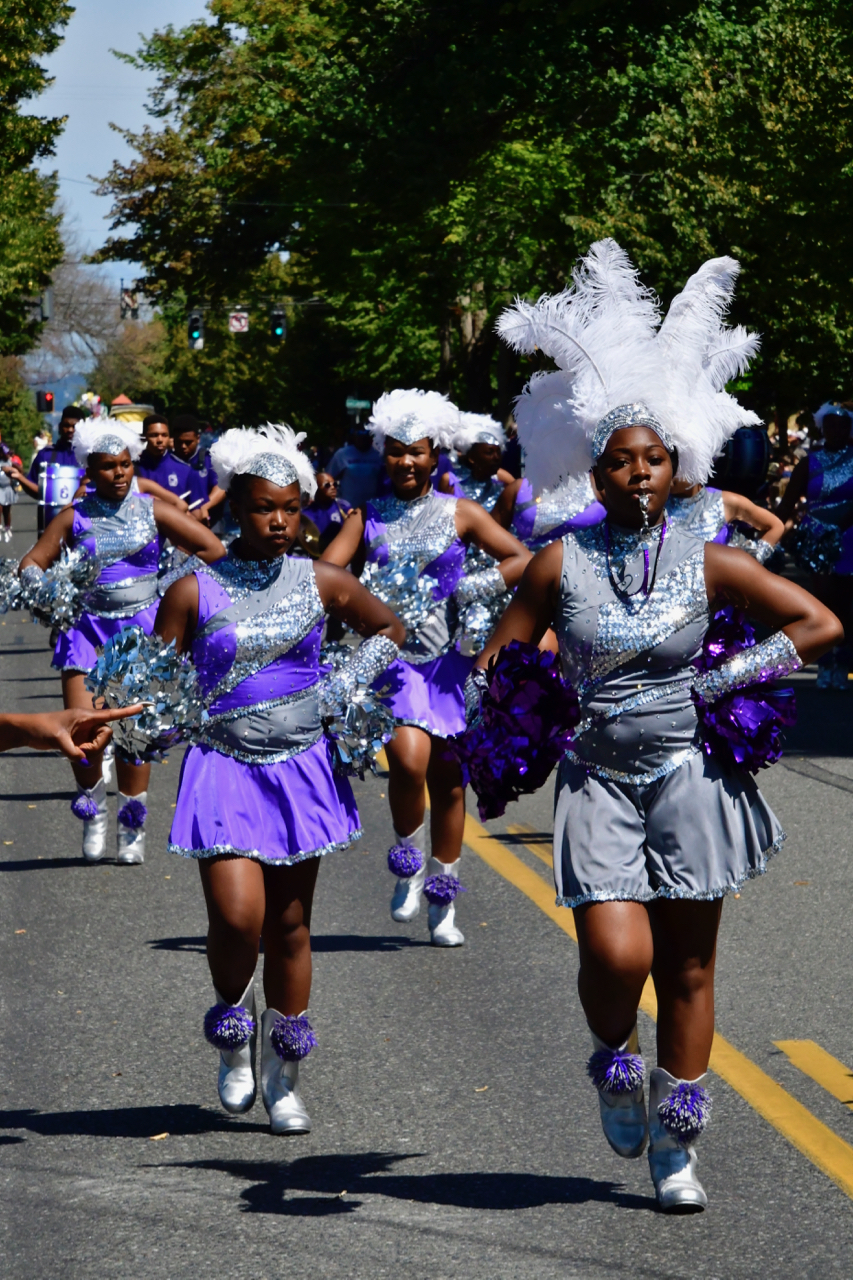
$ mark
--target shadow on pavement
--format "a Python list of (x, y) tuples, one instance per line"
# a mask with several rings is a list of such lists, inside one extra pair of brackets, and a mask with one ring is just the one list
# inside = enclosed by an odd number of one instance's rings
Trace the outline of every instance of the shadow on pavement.
[(785, 755), (803, 753), (826, 757), (836, 756), (847, 757), (853, 755), (853, 739), (848, 731), (851, 703), (851, 691), (818, 690), (813, 684), (808, 685), (798, 684), (796, 688), (797, 724), (785, 733)]
[(206, 954), (206, 936), (192, 936), (190, 937), (177, 937), (148, 940), (147, 944), (154, 950)]
[(74, 798), (76, 793), (69, 790), (61, 791), (46, 791), (27, 793), (0, 793), (0, 801), (9, 802), (19, 802), (23, 801), (32, 802), (55, 800), (64, 800), (70, 803)]
[[(390, 935), (368, 936), (344, 934), (340, 935), (312, 935), (311, 948), (313, 953), (360, 952), (390, 952), (415, 947), (427, 947), (431, 944), (425, 940), (413, 940), (404, 936)], [(153, 950), (192, 953), (206, 953), (206, 937), (198, 937), (179, 937), (148, 940), (148, 944)], [(4, 864), (0, 863), (1, 870)]]
[(39, 1112), (34, 1110), (0, 1111), (0, 1129), (22, 1129), (45, 1136), (81, 1136), (123, 1138), (148, 1138), (164, 1132), (172, 1136), (188, 1136), (222, 1132), (233, 1132), (239, 1127), (240, 1132), (269, 1132), (269, 1124), (253, 1124), (242, 1121), (233, 1121), (223, 1114), (194, 1104), (183, 1104), (174, 1106), (150, 1106), (62, 1112)]
[[(240, 1192), (246, 1212), (313, 1216), (351, 1211), (361, 1204), (350, 1197), (369, 1194), (389, 1196), (402, 1201), (485, 1210), (521, 1210), (556, 1204), (608, 1203), (635, 1210), (656, 1212), (655, 1198), (625, 1192), (620, 1184), (581, 1177), (555, 1176), (516, 1172), (484, 1173), (389, 1174), (399, 1161), (423, 1158), (416, 1154), (365, 1153), (354, 1155), (332, 1155), (297, 1159), (288, 1165), (276, 1160), (263, 1162), (210, 1160), (153, 1166), (159, 1168), (184, 1168), (219, 1172), (256, 1184)], [(287, 1192), (314, 1193), (289, 1199)], [(317, 1193), (333, 1198), (319, 1200)]]
[(28, 871), (38, 869), (58, 869), (75, 867), (86, 868), (97, 866), (110, 865), (106, 859), (97, 863), (88, 862), (79, 854), (75, 857), (43, 858), (36, 858), (7, 861), (0, 860), (0, 872), (11, 872)]

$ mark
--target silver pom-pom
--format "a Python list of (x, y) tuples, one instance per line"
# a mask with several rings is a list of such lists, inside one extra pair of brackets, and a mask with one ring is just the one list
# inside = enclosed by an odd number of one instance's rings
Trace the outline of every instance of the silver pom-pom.
[(167, 645), (157, 636), (147, 636), (138, 625), (124, 628), (108, 641), (101, 656), (86, 680), (86, 685), (96, 696), (104, 698), (108, 707), (125, 707), (141, 701), (148, 705), (140, 715), (113, 723), (114, 741), (121, 751), (132, 758), (152, 759), (191, 737), (207, 718), (195, 668), (189, 658), (176, 652), (174, 640)]
[(384, 566), (372, 562), (367, 564), (361, 576), (362, 583), (397, 615), (409, 632), (416, 632), (436, 610), (437, 604), (434, 594), (436, 583), (433, 578), (421, 575), (421, 565), (418, 559), (402, 559)]
[(367, 680), (360, 676), (355, 691), (345, 700), (339, 699), (333, 709), (329, 704), (328, 695), (323, 709), (323, 721), (324, 729), (333, 749), (335, 772), (347, 776), (356, 775), (363, 780), (366, 767), (376, 774), (376, 755), (395, 734), (395, 720), (389, 708)]
[(0, 614), (4, 614), (9, 611), (18, 611), (25, 607), (27, 602), (25, 584), (19, 576), (17, 560), (8, 558), (0, 558)]
[(34, 620), (57, 631), (66, 631), (75, 624), (84, 610), (86, 593), (96, 582), (100, 574), (100, 565), (97, 558), (90, 556), (82, 546), (71, 550), (63, 546), (57, 559), (44, 573), (38, 581), (25, 586), (26, 597), (25, 604), (31, 612)]

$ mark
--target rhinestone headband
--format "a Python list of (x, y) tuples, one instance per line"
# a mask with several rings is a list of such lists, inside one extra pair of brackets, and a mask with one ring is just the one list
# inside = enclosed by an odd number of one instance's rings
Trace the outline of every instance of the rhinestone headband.
[(410, 445), (421, 439), (428, 439), (433, 443), (435, 438), (431, 429), (415, 414), (409, 414), (391, 429), (386, 431), (387, 437), (405, 445)]
[(105, 434), (97, 438), (88, 453), (96, 453), (105, 454), (111, 456), (117, 456), (129, 448), (127, 441), (114, 434)]
[(479, 443), (493, 445), (500, 447), (500, 440), (496, 435), (486, 429), (480, 429), (474, 433), (470, 441), (469, 447), (474, 444)]
[(675, 452), (675, 445), (671, 436), (657, 417), (642, 403), (620, 405), (613, 409), (598, 422), (592, 438), (592, 456), (594, 464), (600, 459), (612, 434), (620, 429), (632, 426), (644, 426), (654, 431), (659, 437), (663, 445), (670, 453)]
[(267, 480), (280, 487), (285, 488), (300, 481), (296, 468), (290, 461), (280, 454), (271, 452), (258, 453), (246, 463), (240, 474), (247, 474)]

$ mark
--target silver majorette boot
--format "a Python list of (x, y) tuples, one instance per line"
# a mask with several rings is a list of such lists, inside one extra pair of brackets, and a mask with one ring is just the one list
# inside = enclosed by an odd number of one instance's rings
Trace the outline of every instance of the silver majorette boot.
[(424, 893), (429, 903), (428, 918), (431, 945), (443, 947), (456, 947), (464, 944), (465, 938), (455, 922), (455, 899), (459, 893), (466, 891), (459, 882), (459, 869), (461, 858), (450, 864), (445, 864), (432, 857), (429, 862), (429, 874), (424, 883)]
[(218, 1094), (223, 1107), (228, 1113), (239, 1114), (247, 1111), (254, 1105), (257, 1090), (254, 1065), (257, 1026), (253, 978), (235, 1005), (229, 1005), (214, 986), (214, 991), (217, 1003), (206, 1013), (204, 1021), (204, 1033), (207, 1041), (220, 1051), (220, 1063), (218, 1079)]
[(650, 1076), (649, 1121), (650, 1143), (648, 1155), (650, 1170), (660, 1208), (663, 1212), (682, 1213), (702, 1212), (709, 1201), (696, 1173), (698, 1161), (694, 1144), (707, 1125), (710, 1115), (710, 1099), (703, 1085), (704, 1075), (693, 1081), (679, 1080), (661, 1068), (655, 1068)]
[(269, 1007), (262, 1015), (261, 1064), (261, 1086), (263, 1103), (269, 1115), (272, 1132), (276, 1134), (297, 1134), (311, 1132), (311, 1119), (298, 1092), (299, 1063), (318, 1043), (305, 1013), (295, 1016), (286, 1016)]
[(114, 743), (111, 739), (104, 748), (102, 758), (102, 777), (106, 786), (111, 785), (113, 774), (113, 768), (115, 757), (115, 747)]
[(140, 864), (144, 862), (145, 846), (145, 823), (147, 816), (147, 792), (143, 792), (136, 796), (130, 797), (119, 791), (118, 796), (117, 835), (117, 861), (122, 864)]
[(644, 1093), (645, 1066), (640, 1053), (636, 1023), (627, 1040), (616, 1048), (610, 1048), (591, 1031), (594, 1050), (587, 1064), (587, 1073), (598, 1090), (602, 1128), (609, 1145), (619, 1155), (625, 1158), (638, 1158), (645, 1149), (649, 1133)]
[(85, 789), (78, 784), (78, 794), (71, 804), (71, 811), (77, 817), (83, 820), (83, 833), (82, 850), (84, 858), (90, 862), (99, 862), (104, 858), (106, 851), (107, 823), (107, 802), (106, 787), (101, 777), (92, 789)]
[(398, 877), (390, 904), (391, 916), (397, 922), (408, 923), (420, 913), (421, 895), (426, 874), (426, 855), (423, 849), (425, 825), (422, 825), (410, 835), (404, 837), (395, 831), (395, 843), (388, 851), (388, 866), (390, 871)]

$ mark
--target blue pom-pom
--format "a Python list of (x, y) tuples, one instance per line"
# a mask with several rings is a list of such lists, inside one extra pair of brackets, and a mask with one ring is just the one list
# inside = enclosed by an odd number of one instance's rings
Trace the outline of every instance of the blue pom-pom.
[(291, 1062), (303, 1060), (318, 1043), (310, 1023), (306, 1017), (301, 1016), (282, 1016), (274, 1024), (270, 1034), (270, 1041), (275, 1052), (280, 1059)]
[(204, 1018), (204, 1034), (209, 1043), (220, 1051), (231, 1052), (247, 1043), (255, 1028), (255, 1021), (250, 1013), (241, 1006), (232, 1006), (225, 1003), (218, 1003), (208, 1010)]
[(594, 1052), (587, 1063), (587, 1074), (600, 1092), (616, 1095), (622, 1095), (634, 1092), (642, 1086), (645, 1078), (645, 1065), (641, 1056), (625, 1051), (605, 1047)]
[(424, 853), (415, 847), (404, 845), (393, 845), (388, 852), (388, 866), (390, 871), (399, 878), (409, 878), (421, 870), (424, 864)]
[(97, 805), (90, 795), (81, 792), (72, 802), (70, 807), (73, 814), (81, 820), (90, 820), (95, 818), (99, 815), (99, 810)]
[(141, 829), (144, 825), (148, 812), (146, 806), (136, 798), (131, 798), (119, 811), (117, 817), (118, 823), (129, 829)]
[(453, 876), (443, 874), (428, 877), (424, 884), (424, 893), (430, 903), (438, 905), (446, 905), (453, 902), (458, 894), (467, 891)]
[(710, 1118), (711, 1100), (706, 1090), (702, 1087), (682, 1080), (658, 1106), (658, 1116), (661, 1123), (668, 1133), (679, 1142), (686, 1145), (695, 1140), (704, 1130)]

